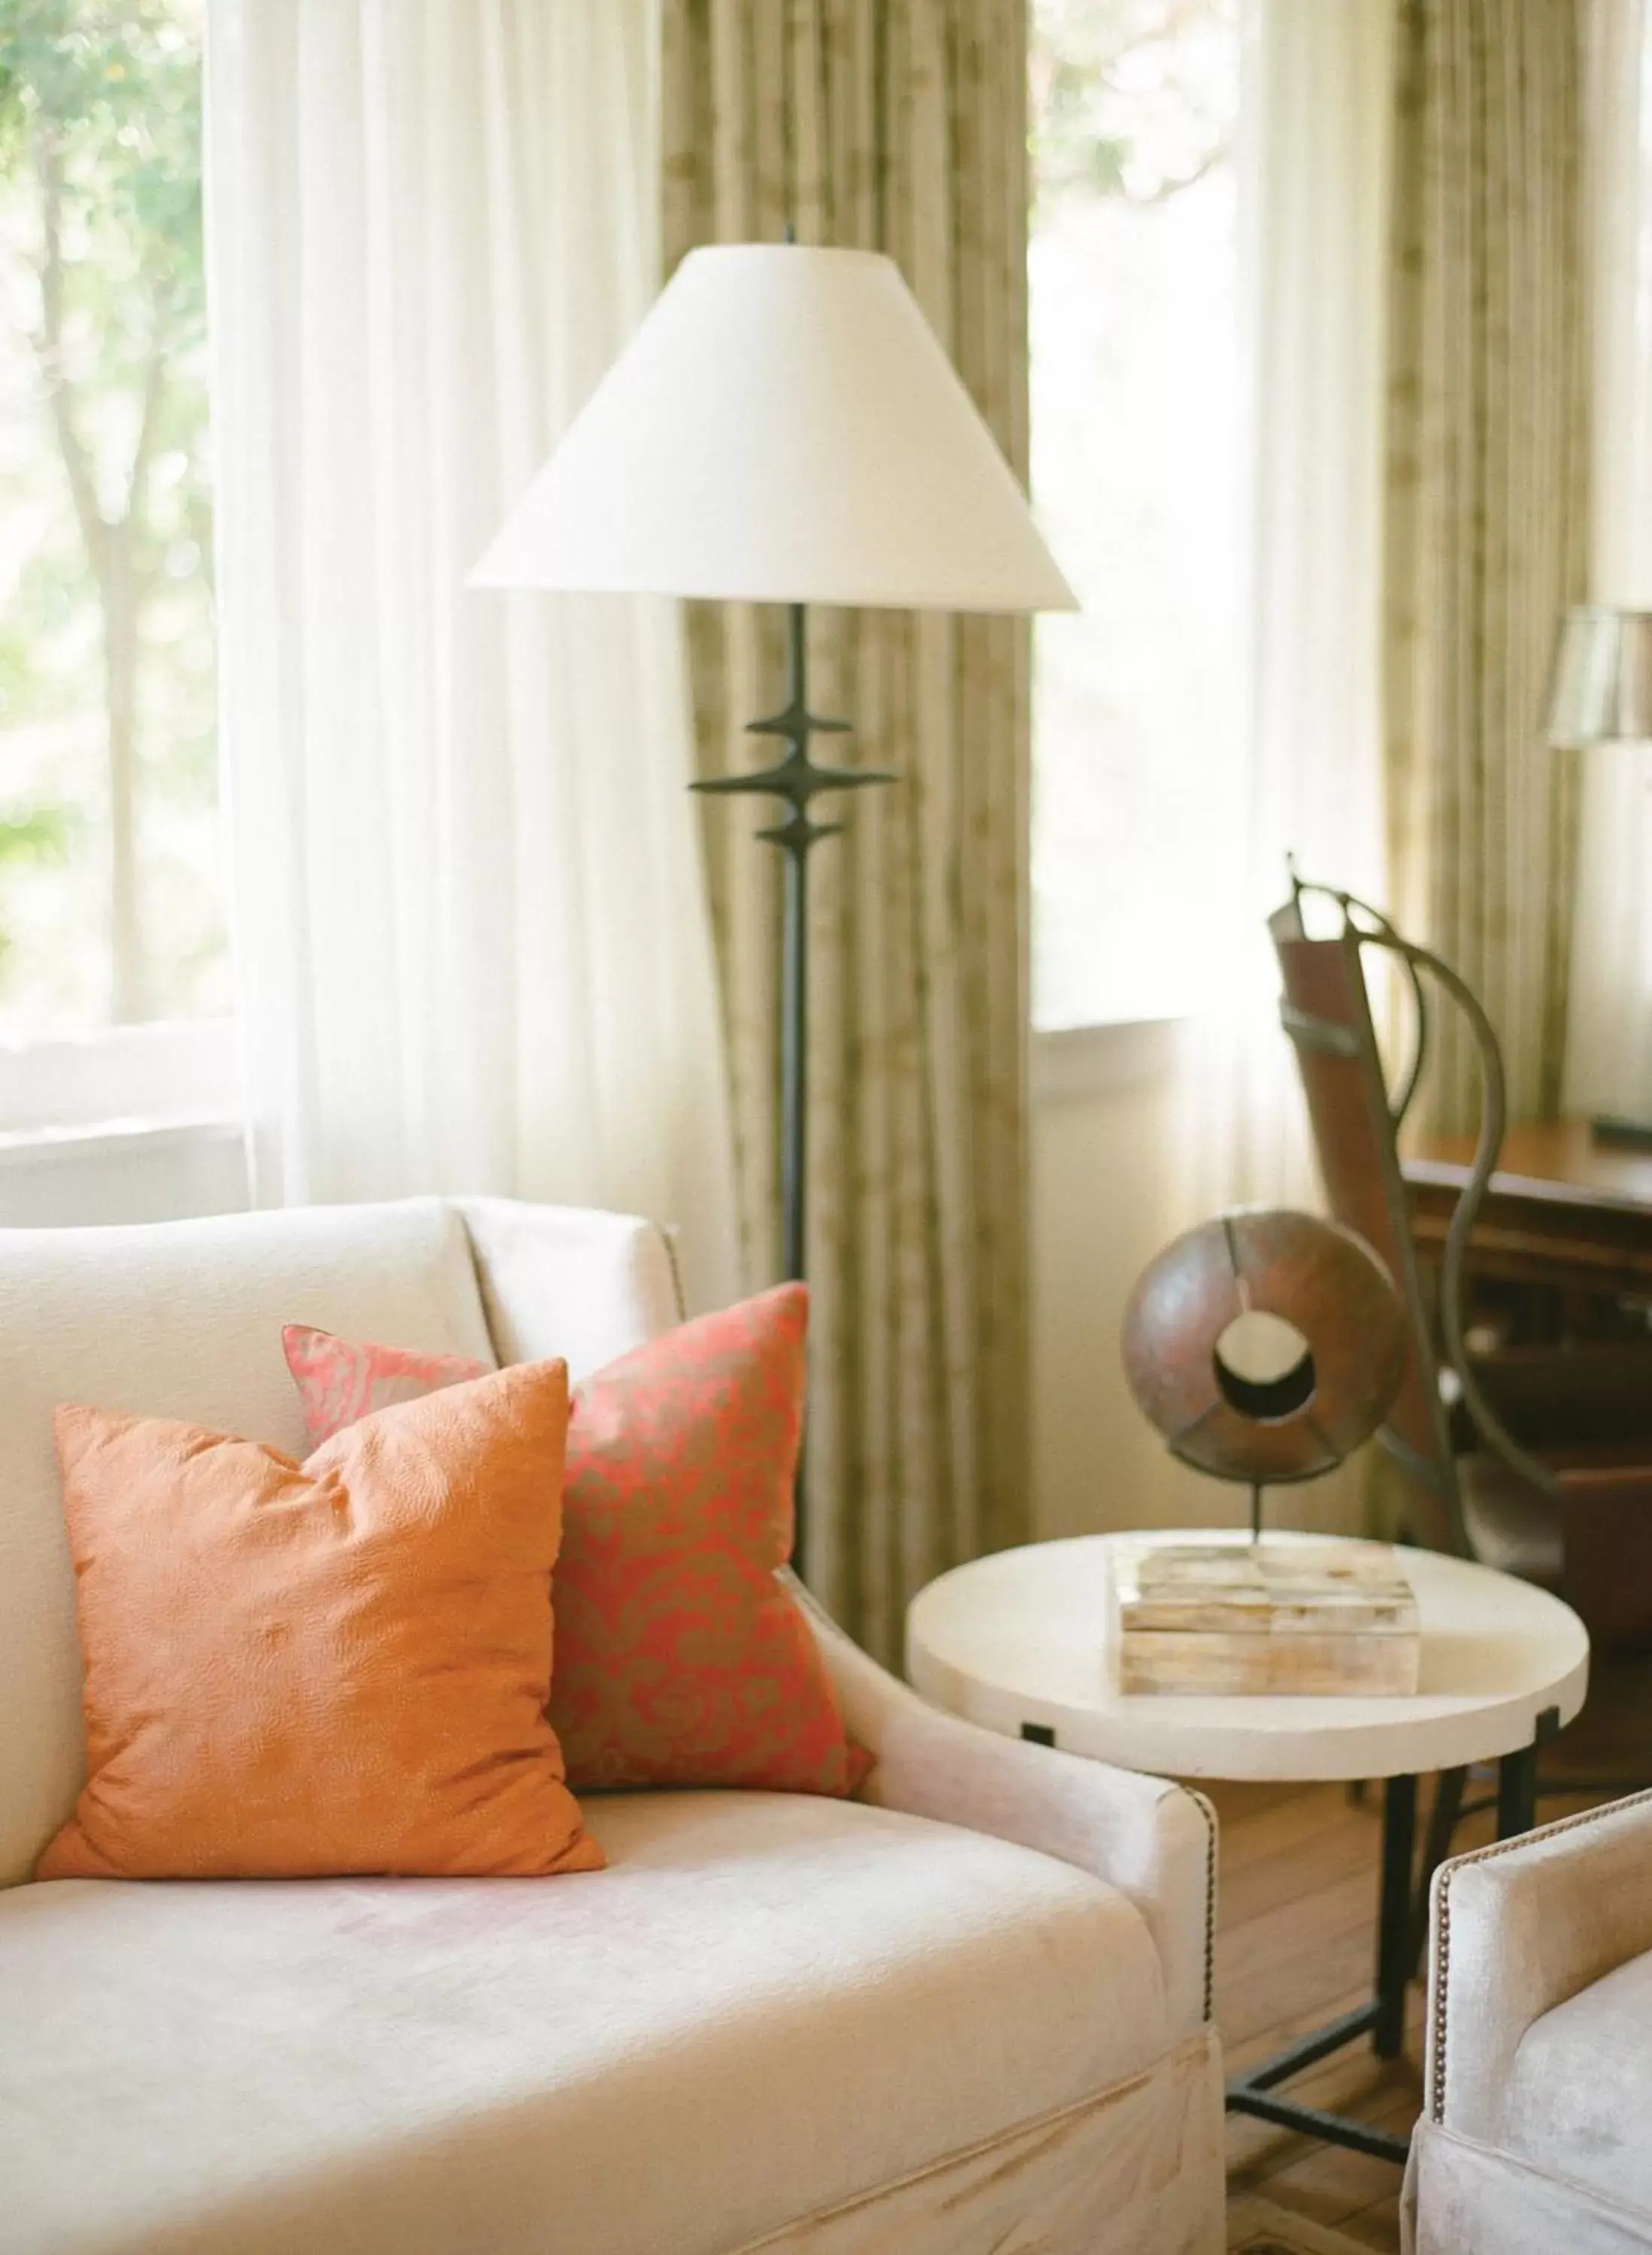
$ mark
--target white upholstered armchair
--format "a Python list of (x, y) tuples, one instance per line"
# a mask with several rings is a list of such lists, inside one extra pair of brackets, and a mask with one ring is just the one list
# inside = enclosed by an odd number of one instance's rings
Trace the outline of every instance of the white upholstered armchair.
[(703, 1790), (590, 1795), (586, 1810), (610, 1868), (545, 1881), (31, 1882), (34, 1858), (72, 1805), (85, 1771), (74, 1591), (51, 1448), (51, 1408), (63, 1399), (184, 1418), (303, 1453), (302, 1417), (280, 1348), (284, 1321), (499, 1363), (563, 1354), (577, 1379), (678, 1318), (668, 1240), (643, 1221), (490, 1200), (426, 1200), (121, 1229), (0, 1232), (0, 2244), (8, 2255), (474, 2255), (575, 2247), (595, 2255), (1217, 2255), (1222, 2243), (1221, 2082), (1206, 1985), (1213, 1858), (1208, 1810), (1179, 1787), (995, 1736), (931, 1710), (815, 1614), (851, 1729), (876, 1762), (857, 1800)]
[(1652, 2248), (1652, 1793), (1645, 1793), (1447, 1862), (1434, 1880), (1425, 2111), (1415, 2134), (1405, 2191), (1406, 2244), (1418, 2255), (1620, 2255)]

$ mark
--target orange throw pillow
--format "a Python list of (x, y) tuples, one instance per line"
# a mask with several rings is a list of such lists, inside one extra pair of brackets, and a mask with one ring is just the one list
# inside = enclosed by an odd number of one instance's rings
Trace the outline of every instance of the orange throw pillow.
[[(713, 1786), (847, 1795), (865, 1774), (869, 1759), (847, 1739), (834, 1688), (804, 1613), (777, 1573), (789, 1556), (805, 1381), (806, 1289), (793, 1283), (681, 1326), (612, 1365), (578, 1388), (568, 1439), (562, 1550), (553, 1582), (557, 1649), (549, 1711), (576, 1787)], [(325, 1413), (307, 1372), (350, 1365), (366, 1384), (376, 1370), (405, 1372), (397, 1351), (335, 1342), (329, 1356), (313, 1334), (289, 1327), (289, 1359), (309, 1419)]]
[(532, 1875), (602, 1868), (601, 1851), (585, 1832), (545, 1710), (552, 1662), (550, 1573), (557, 1554), (567, 1401), (566, 1366), (550, 1362), (518, 1366), (379, 1414), (337, 1436), (300, 1465), (273, 1450), (180, 1423), (62, 1407), (55, 1423), (85, 1662), (89, 1778), (74, 1812), (40, 1858), (39, 1878), (299, 1878), (332, 1874)]

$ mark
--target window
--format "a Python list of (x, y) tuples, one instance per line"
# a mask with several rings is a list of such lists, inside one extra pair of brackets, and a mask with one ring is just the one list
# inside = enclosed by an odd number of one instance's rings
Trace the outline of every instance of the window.
[(1211, 936), (1199, 910), (1213, 896), (1232, 802), (1222, 788), (1239, 718), (1237, 648), (1241, 406), (1235, 126), (1240, 86), (1240, 0), (1034, 0), (1031, 64), (1035, 202), (1030, 259), (1034, 492), (1043, 518), (1083, 605), (1082, 615), (1039, 622), (1035, 676), (1034, 1014), (1046, 1028), (1179, 1015), (1192, 1005)]
[[(218, 826), (212, 487), (201, 222), (201, 24), (199, 0), (8, 0), (0, 22), (0, 1129), (38, 1127), (42, 1087), (31, 1055), (71, 1036), (90, 1114), (125, 1109), (118, 1092), (83, 1071), (89, 1038), (159, 1022), (226, 1020), (231, 1001)], [(117, 1072), (166, 1046), (123, 1031), (106, 1047)], [(192, 1030), (182, 1050), (199, 1062), (204, 1041)]]

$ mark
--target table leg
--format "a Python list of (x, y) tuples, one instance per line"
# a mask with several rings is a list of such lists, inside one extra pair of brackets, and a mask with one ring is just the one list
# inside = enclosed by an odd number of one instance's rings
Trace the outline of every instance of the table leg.
[(1442, 1772), (1438, 1778), (1417, 1881), (1410, 1961), (1413, 1978), (1419, 1972), (1427, 1943), (1431, 1880), (1439, 1865), (1450, 1856), (1455, 1830), (1462, 1813), (1468, 1774), (1464, 1767)]
[(1380, 2058), (1397, 2057), (1402, 2050), (1407, 1991), (1413, 1964), (1412, 1878), (1416, 1829), (1417, 1781), (1414, 1776), (1388, 1778), (1385, 1784), (1376, 1978), (1376, 2013), (1373, 2028), (1373, 2047)]
[(1498, 1840), (1508, 1839), (1534, 1829), (1536, 1819), (1536, 1743), (1501, 1757), (1498, 1772), (1496, 1819)]
[(1305, 2036), (1227, 2085), (1227, 2111), (1255, 2117), (1335, 2145), (1404, 2165), (1409, 2151), (1409, 2137), (1391, 2133), (1285, 2097), (1276, 2087), (1368, 2033), (1380, 2057), (1397, 2057), (1402, 2048), (1408, 1984), (1413, 1967), (1414, 1918), (1412, 1871), (1416, 1842), (1417, 1779), (1409, 1775), (1385, 1781), (1376, 1978), (1372, 2000)]

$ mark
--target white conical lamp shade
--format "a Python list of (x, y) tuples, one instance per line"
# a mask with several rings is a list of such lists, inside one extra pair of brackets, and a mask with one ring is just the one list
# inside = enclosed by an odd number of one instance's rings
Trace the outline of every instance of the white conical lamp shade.
[(875, 252), (748, 244), (691, 252), (470, 576), (474, 585), (987, 612), (1075, 609), (1078, 604), (1037, 532), (1019, 486), (892, 261)]

